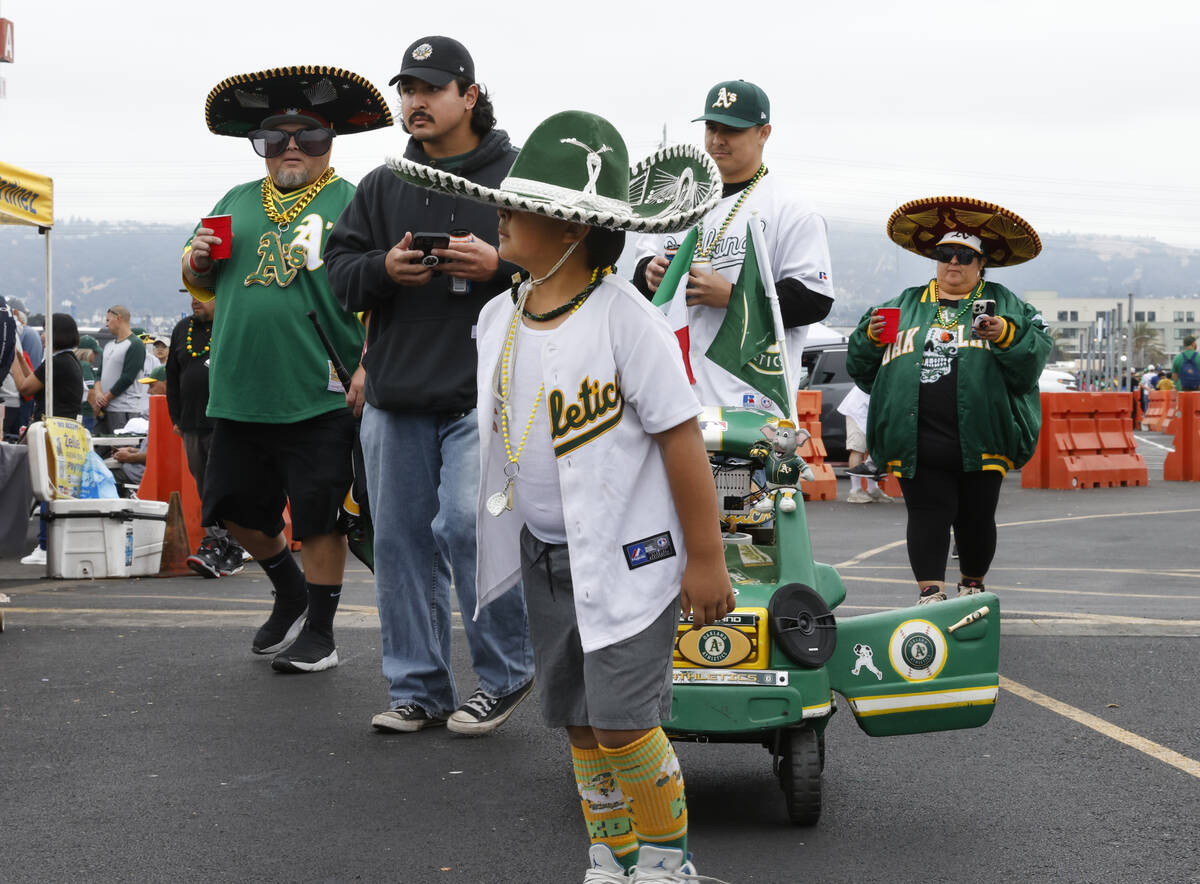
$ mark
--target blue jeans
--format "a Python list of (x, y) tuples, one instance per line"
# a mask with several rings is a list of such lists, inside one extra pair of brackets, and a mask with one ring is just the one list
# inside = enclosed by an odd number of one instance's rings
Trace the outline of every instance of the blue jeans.
[(362, 415), (361, 440), (366, 466), (369, 505), (374, 527), (375, 580), (382, 635), (383, 674), (388, 681), (391, 707), (414, 703), (433, 716), (446, 716), (459, 706), (451, 666), (452, 623), (449, 592), (453, 580), (474, 670), (481, 688), (493, 696), (504, 696), (524, 686), (533, 677), (534, 665), (522, 590), (518, 585), (482, 610), (478, 620), (472, 620), (476, 604), (476, 511), (479, 480), (479, 446), (475, 410), (459, 416), (393, 412), (366, 405)]

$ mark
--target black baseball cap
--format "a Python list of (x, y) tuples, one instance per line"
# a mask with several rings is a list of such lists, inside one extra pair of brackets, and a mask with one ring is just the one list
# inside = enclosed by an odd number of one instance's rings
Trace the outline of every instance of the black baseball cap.
[(463, 44), (452, 38), (441, 36), (429, 36), (417, 40), (405, 50), (403, 65), (399, 73), (389, 80), (389, 85), (394, 85), (403, 77), (411, 77), (422, 80), (436, 86), (445, 86), (460, 76), (474, 84), (475, 78), (473, 59)]

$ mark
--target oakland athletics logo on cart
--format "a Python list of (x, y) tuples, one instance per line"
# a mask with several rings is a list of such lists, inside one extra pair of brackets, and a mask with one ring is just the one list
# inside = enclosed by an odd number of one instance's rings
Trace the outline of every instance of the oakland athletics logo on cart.
[(924, 681), (936, 677), (944, 667), (947, 657), (947, 644), (942, 632), (931, 622), (919, 619), (902, 622), (892, 634), (889, 644), (889, 655), (892, 666), (907, 681)]

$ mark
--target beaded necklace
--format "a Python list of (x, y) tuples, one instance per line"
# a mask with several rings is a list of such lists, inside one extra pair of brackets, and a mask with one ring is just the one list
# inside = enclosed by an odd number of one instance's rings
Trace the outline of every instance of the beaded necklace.
[(710, 258), (725, 234), (732, 221), (745, 201), (768, 170), (765, 165), (760, 164), (760, 166), (748, 184), (742, 191), (734, 205), (725, 218), (713, 242), (706, 249), (697, 248), (695, 255), (699, 258)]
[[(530, 285), (518, 297), (506, 336), (503, 350), (497, 368), (497, 383), (493, 383), (493, 391), (500, 400), (500, 422), (507, 460), (503, 470), (505, 477), (505, 484), (502, 490), (487, 496), (486, 505), (489, 514), (499, 517), (503, 512), (512, 510), (514, 499), (514, 486), (519, 473), (519, 462), (544, 394), (544, 383), (540, 384), (527, 422), (515, 454), (511, 447), (509, 424), (512, 409), (510, 404), (511, 388), (511, 373), (515, 363), (516, 344), (521, 317), (526, 316), (541, 321), (538, 317), (548, 314), (529, 314), (523, 309)], [(572, 313), (578, 310), (610, 268), (598, 269), (593, 271), (592, 281), (586, 289), (562, 307), (550, 312), (556, 316), (568, 311)]]
[(262, 204), (267, 217), (272, 221), (276, 223), (280, 232), (285, 232), (289, 229), (290, 225), (315, 198), (324, 187), (335, 175), (334, 169), (330, 166), (322, 174), (306, 191), (291, 208), (281, 213), (274, 207), (277, 201), (282, 205), (282, 200), (277, 200), (276, 194), (278, 193), (270, 176), (264, 177), (262, 185)]
[[(521, 313), (525, 318), (538, 322), (542, 322), (550, 320), (575, 309), (586, 299), (599, 284), (603, 278), (613, 272), (612, 266), (603, 268), (594, 268), (588, 286), (564, 304), (543, 313), (535, 313), (527, 310), (522, 306)], [(518, 300), (518, 293), (522, 280), (518, 279), (512, 284), (511, 295), (515, 306)]]
[(192, 341), (192, 337), (194, 329), (194, 319), (190, 319), (186, 339), (186, 350), (192, 359), (207, 355), (210, 351), (211, 340), (205, 344), (203, 351), (198, 353), (193, 350)]
[(970, 308), (972, 301), (980, 296), (985, 282), (981, 278), (979, 283), (972, 293), (962, 299), (963, 305), (953, 317), (947, 318), (944, 313), (937, 292), (937, 284), (936, 280), (931, 281), (931, 288), (934, 301), (937, 305), (936, 317), (931, 321), (931, 326), (950, 330), (958, 327), (959, 322)]

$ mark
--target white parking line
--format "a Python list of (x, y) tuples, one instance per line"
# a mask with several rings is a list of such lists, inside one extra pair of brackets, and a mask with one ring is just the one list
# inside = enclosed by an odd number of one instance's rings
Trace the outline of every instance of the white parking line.
[(1172, 766), (1200, 780), (1200, 762), (1108, 722), (1096, 716), (1062, 702), (1001, 675), (1000, 686), (1006, 690), (1096, 731), (1101, 734), (1131, 747), (1157, 760)]

